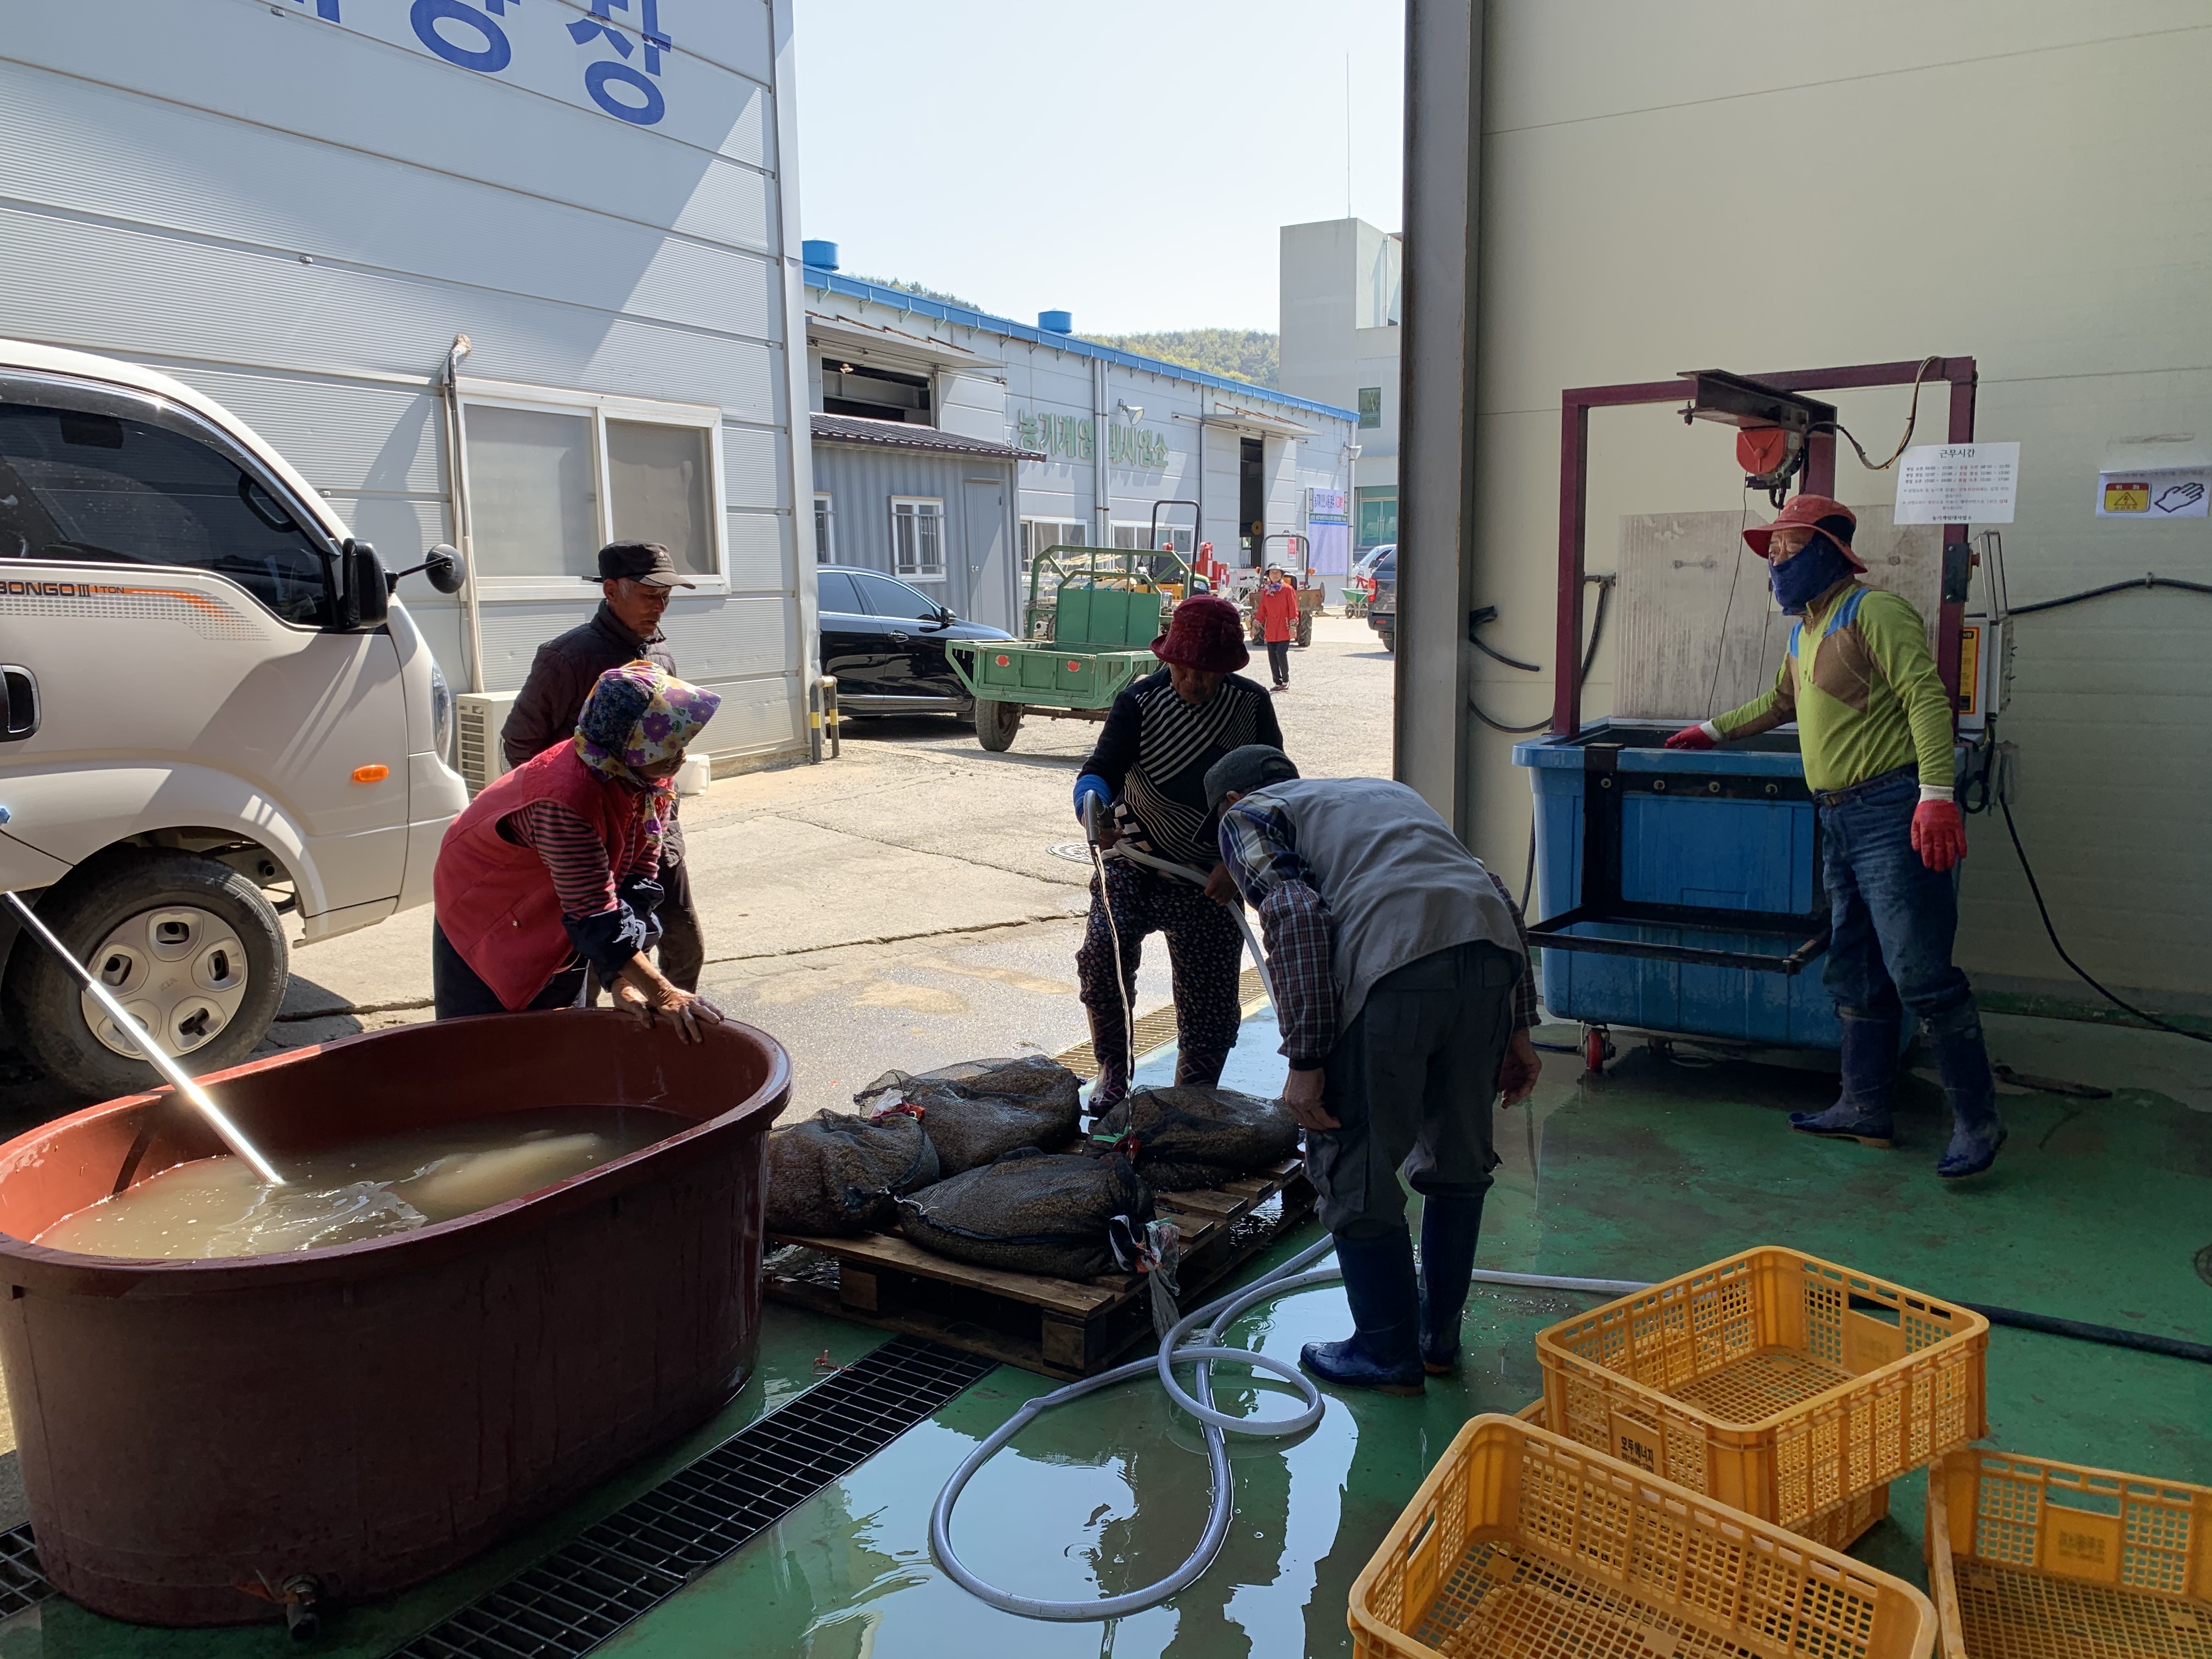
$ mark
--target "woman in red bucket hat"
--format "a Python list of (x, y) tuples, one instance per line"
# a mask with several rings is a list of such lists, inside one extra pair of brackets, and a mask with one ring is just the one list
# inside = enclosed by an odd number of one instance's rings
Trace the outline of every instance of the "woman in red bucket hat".
[[(1120, 692), (1074, 789), (1078, 819), (1095, 797), (1103, 846), (1126, 840), (1133, 849), (1188, 867), (1206, 887), (1119, 859), (1106, 860), (1103, 885), (1094, 877), (1086, 933), (1078, 955), (1079, 980), (1100, 1070), (1091, 1103), (1095, 1112), (1128, 1090), (1129, 1038), (1124, 1006), (1133, 997), (1143, 938), (1156, 931), (1167, 935), (1179, 1034), (1176, 1082), (1211, 1086), (1218, 1081), (1242, 1018), (1237, 982), (1243, 939), (1226, 906), (1237, 902), (1234, 885), (1219, 863), (1216, 822), (1203, 786), (1206, 769), (1231, 750), (1255, 743), (1281, 748), (1284, 743), (1268, 692), (1237, 672), (1249, 662), (1238, 610), (1224, 598), (1198, 593), (1180, 603), (1151, 648), (1164, 666)], [(1115, 985), (1116, 933), (1123, 978)]]
[(1893, 1144), (1893, 1101), (1905, 1018), (1916, 1018), (1933, 1053), (1954, 1116), (1953, 1132), (1936, 1172), (1948, 1181), (1988, 1170), (2005, 1138), (1976, 1005), (1966, 975), (1951, 962), (1956, 921), (1955, 866), (1967, 852), (1962, 817), (1954, 799), (1952, 707), (1929, 647), (1925, 621), (1904, 598), (1858, 582), (1867, 568), (1852, 549), (1856, 515), (1832, 497), (1802, 494), (1790, 500), (1772, 523), (1745, 531), (1744, 541), (1768, 563), (1770, 585), (1783, 611), (1800, 617), (1773, 688), (1749, 702), (1674, 735), (1667, 747), (1698, 750), (1796, 721), (1807, 784), (1819, 802), (1822, 873), (1832, 912), (1823, 982), (1836, 1003), (1842, 1031), (1840, 1098), (1823, 1112), (1792, 1114), (1796, 1130), (1886, 1148)]

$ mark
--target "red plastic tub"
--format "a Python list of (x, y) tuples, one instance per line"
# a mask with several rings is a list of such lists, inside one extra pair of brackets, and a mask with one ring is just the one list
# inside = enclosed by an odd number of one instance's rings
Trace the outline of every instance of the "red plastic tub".
[(100, 1613), (160, 1626), (234, 1624), (282, 1616), (270, 1595), (304, 1577), (334, 1601), (377, 1596), (439, 1573), (552, 1510), (714, 1413), (744, 1384), (755, 1357), (760, 1318), (764, 1134), (789, 1097), (788, 1058), (766, 1033), (727, 1023), (693, 1046), (609, 1011), (502, 1015), (405, 1027), (260, 1060), (204, 1079), (243, 1130), (272, 1157), (512, 1109), (576, 1104), (652, 1105), (693, 1121), (665, 1140), (538, 1193), (411, 1233), (313, 1251), (248, 1258), (147, 1262), (68, 1254), (25, 1242), (64, 1215), (172, 1165), (221, 1151), (198, 1115), (164, 1091), (85, 1109), (0, 1147), (0, 1344), (41, 1566), (61, 1591)]

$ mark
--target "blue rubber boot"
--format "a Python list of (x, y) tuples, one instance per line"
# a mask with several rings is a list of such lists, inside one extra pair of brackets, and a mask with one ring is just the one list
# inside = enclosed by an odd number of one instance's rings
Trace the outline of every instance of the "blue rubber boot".
[(1949, 1181), (1961, 1180), (1987, 1171), (2008, 1133), (1996, 1110), (1995, 1089), (1978, 1018), (1965, 1028), (1930, 1040), (1930, 1045), (1954, 1116), (1953, 1135), (1937, 1166), (1938, 1176)]
[(1841, 1087), (1838, 1102), (1820, 1113), (1792, 1113), (1790, 1121), (1794, 1130), (1818, 1136), (1854, 1140), (1884, 1150), (1893, 1145), (1893, 1105), (1902, 1023), (1895, 1018), (1872, 1019), (1844, 1016), (1841, 1018)]
[(1419, 1395), (1425, 1392), (1425, 1376), (1419, 1346), (1419, 1297), (1410, 1234), (1403, 1230), (1381, 1240), (1337, 1238), (1335, 1250), (1355, 1325), (1354, 1335), (1342, 1341), (1304, 1345), (1301, 1364), (1322, 1380), (1344, 1387), (1365, 1388), (1395, 1395)]
[(1483, 1212), (1484, 1196), (1480, 1194), (1425, 1196), (1419, 1256), (1419, 1346), (1423, 1368), (1429, 1375), (1447, 1375), (1457, 1370), (1460, 1349), (1461, 1321), (1468, 1291)]

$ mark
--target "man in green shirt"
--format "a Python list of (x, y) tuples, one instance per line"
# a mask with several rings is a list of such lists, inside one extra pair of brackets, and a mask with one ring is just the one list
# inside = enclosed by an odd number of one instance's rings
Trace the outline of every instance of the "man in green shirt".
[(1893, 1099), (1905, 1011), (1919, 1018), (1952, 1109), (1954, 1128), (1936, 1173), (1953, 1181), (1986, 1171), (2005, 1139), (1978, 1013), (1966, 975), (1950, 961), (1957, 921), (1954, 869), (1967, 851), (1961, 815), (1954, 801), (1952, 708), (1928, 646), (1924, 621), (1907, 600), (1856, 581), (1866, 568), (1851, 550), (1856, 516), (1833, 498), (1802, 494), (1789, 501), (1773, 524), (1745, 532), (1745, 541), (1769, 562), (1771, 586), (1785, 612), (1801, 617), (1773, 688), (1748, 703), (1674, 734), (1667, 747), (1698, 750), (1796, 721), (1806, 779), (1820, 805), (1824, 881), (1832, 904), (1832, 934), (1823, 976), (1842, 1024), (1840, 1098), (1824, 1112), (1792, 1114), (1793, 1128), (1886, 1148), (1893, 1144)]

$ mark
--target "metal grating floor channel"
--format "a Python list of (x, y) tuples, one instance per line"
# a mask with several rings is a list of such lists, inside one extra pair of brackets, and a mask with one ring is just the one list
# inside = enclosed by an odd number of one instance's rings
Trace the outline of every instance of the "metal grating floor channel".
[(39, 1565), (31, 1527), (27, 1522), (0, 1534), (0, 1620), (20, 1613), (50, 1596), (53, 1591)]
[(951, 1400), (996, 1366), (994, 1361), (902, 1335), (806, 1390), (595, 1525), (566, 1547), (397, 1650), (392, 1659), (574, 1659), (596, 1646)]

